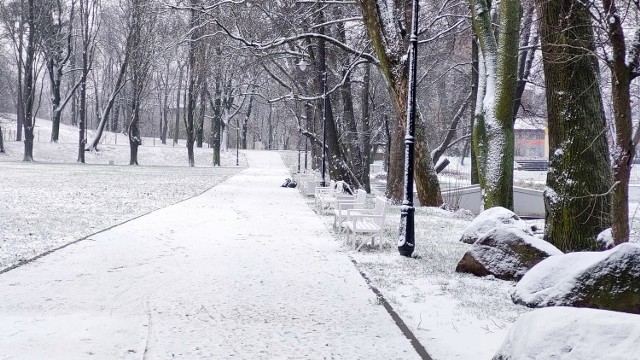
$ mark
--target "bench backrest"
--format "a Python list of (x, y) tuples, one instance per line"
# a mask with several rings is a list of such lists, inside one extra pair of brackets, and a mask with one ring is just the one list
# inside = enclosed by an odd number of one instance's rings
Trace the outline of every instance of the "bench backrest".
[(375, 206), (373, 211), (374, 215), (381, 215), (379, 216), (381, 217), (372, 219), (374, 223), (375, 223), (381, 227), (383, 226), (385, 221), (386, 215), (386, 206), (387, 202), (385, 198), (380, 197), (376, 197), (375, 200)]
[(356, 189), (355, 200), (356, 204), (360, 205), (364, 205), (364, 204), (366, 200), (367, 192), (362, 189), (358, 189), (357, 191)]

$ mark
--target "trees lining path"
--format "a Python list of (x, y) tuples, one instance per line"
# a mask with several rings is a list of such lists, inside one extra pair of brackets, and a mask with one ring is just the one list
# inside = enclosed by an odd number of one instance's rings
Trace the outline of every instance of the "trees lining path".
[(160, 210), (99, 234), (21, 267), (0, 275), (0, 358), (30, 359), (37, 358), (60, 359), (165, 359), (174, 357), (187, 359), (236, 358), (256, 359), (289, 358), (357, 358), (418, 359), (418, 355), (387, 313), (326, 227), (295, 190), (278, 187), (288, 174), (277, 152), (245, 152), (251, 167), (200, 196)]

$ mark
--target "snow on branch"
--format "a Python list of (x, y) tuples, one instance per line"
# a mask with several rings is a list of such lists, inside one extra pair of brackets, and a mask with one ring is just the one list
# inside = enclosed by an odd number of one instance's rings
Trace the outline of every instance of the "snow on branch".
[(218, 21), (216, 19), (215, 22), (229, 37), (242, 43), (246, 46), (261, 51), (272, 49), (299, 40), (313, 38), (322, 39), (343, 50), (366, 60), (376, 65), (379, 65), (378, 60), (372, 55), (356, 49), (332, 37), (318, 33), (303, 33), (288, 37), (275, 39), (269, 42), (265, 43), (252, 42), (239, 35), (234, 34)]
[[(361, 59), (351, 64), (349, 68), (345, 72), (341, 81), (332, 88), (328, 90), (326, 95), (328, 96), (342, 87), (345, 83), (347, 79), (356, 67), (367, 62), (367, 60)], [(289, 94), (281, 96), (277, 98), (266, 101), (270, 103), (278, 102), (284, 100), (303, 100), (308, 101), (322, 99), (324, 95), (312, 96), (301, 96), (293, 93), (289, 93)]]

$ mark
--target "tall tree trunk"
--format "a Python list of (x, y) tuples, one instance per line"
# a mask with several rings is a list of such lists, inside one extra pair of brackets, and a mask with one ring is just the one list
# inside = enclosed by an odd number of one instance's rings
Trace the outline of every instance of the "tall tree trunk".
[(188, 98), (186, 106), (187, 110), (186, 125), (186, 143), (188, 154), (188, 163), (191, 167), (195, 166), (194, 150), (195, 138), (195, 105), (197, 97), (196, 91), (195, 66), (195, 55), (189, 55), (194, 58), (190, 62), (190, 67), (188, 71), (189, 76), (188, 85)]
[(49, 76), (51, 95), (52, 128), (51, 137), (51, 142), (58, 142), (61, 113), (59, 109), (61, 101), (61, 75), (62, 69), (55, 67), (54, 59), (50, 59), (47, 63), (47, 68)]
[(635, 147), (632, 134), (633, 130), (630, 86), (640, 61), (640, 26), (636, 30), (636, 41), (631, 43), (631, 50), (627, 52), (626, 41), (619, 11), (614, 0), (602, 0), (606, 16), (607, 32), (613, 55), (608, 63), (611, 70), (613, 115), (615, 127), (616, 152), (614, 153), (613, 162), (614, 188), (612, 194), (612, 234), (616, 244), (629, 241), (629, 230), (628, 189), (632, 164), (635, 154)]
[(82, 45), (82, 75), (80, 89), (80, 100), (79, 119), (78, 123), (79, 127), (78, 136), (78, 153), (77, 162), (85, 163), (86, 128), (87, 124), (87, 83), (90, 64), (89, 63), (89, 56), (88, 52), (91, 44), (90, 27), (89, 0), (80, 0), (81, 41)]
[(204, 128), (204, 122), (206, 110), (206, 98), (204, 92), (200, 90), (200, 100), (198, 116), (197, 129), (197, 148), (203, 148)]
[(23, 65), (24, 57), (23, 59), (24, 39), (23, 41), (24, 34), (24, 30), (25, 26), (23, 17), (21, 17), (19, 25), (19, 29), (18, 34), (19, 38), (18, 45), (18, 62), (17, 66), (18, 72), (17, 76), (18, 80), (18, 84), (17, 105), (17, 119), (16, 123), (17, 125), (15, 138), (17, 142), (22, 142), (22, 135), (24, 124), (24, 92), (23, 75), (24, 69)]
[(272, 122), (272, 106), (269, 107), (268, 122), (268, 150), (272, 150), (272, 145), (274, 134), (274, 130)]
[[(472, 39), (472, 70), (471, 85), (472, 99), (478, 99), (479, 79), (479, 52), (477, 40), (477, 37), (474, 32)], [(470, 181), (471, 185), (479, 184), (479, 179), (477, 163), (477, 159), (475, 151), (475, 146), (470, 146), (470, 164), (471, 168)], [(475, 120), (477, 108), (477, 102), (472, 100), (471, 117), (469, 129), (472, 133), (475, 126)]]
[(371, 66), (368, 62), (365, 66), (363, 80), (362, 99), (362, 104), (361, 102), (362, 111), (362, 183), (366, 192), (371, 194), (370, 175), (370, 167), (372, 156), (371, 136), (370, 119), (370, 105), (369, 100), (370, 96)]
[(220, 73), (217, 73), (215, 80), (215, 99), (212, 99), (209, 93), (209, 101), (213, 111), (212, 129), (213, 135), (212, 143), (213, 151), (213, 166), (221, 166), (221, 157), (220, 153), (221, 145), (221, 135), (222, 111), (222, 86), (221, 81), (222, 81)]
[(163, 85), (163, 94), (162, 103), (161, 118), (160, 137), (162, 145), (166, 145), (167, 141), (168, 128), (169, 106), (169, 87), (170, 67), (168, 62), (166, 68), (165, 74), (166, 78)]
[(5, 153), (4, 142), (4, 136), (3, 134), (2, 127), (0, 127), (0, 153)]
[(517, 61), (521, 12), (520, 0), (504, 0), (499, 3), (499, 33), (496, 39), (491, 14), (491, 9), (485, 0), (470, 0), (474, 29), (478, 39), (480, 52), (479, 57), (480, 76), (485, 77), (478, 80), (485, 86), (479, 86), (476, 102), (476, 117), (474, 125), (474, 143), (478, 166), (478, 173), (483, 196), (483, 205), (485, 209), (497, 206), (513, 209), (513, 169), (514, 147), (513, 113), (517, 87)]
[(26, 55), (24, 67), (24, 92), (23, 96), (24, 102), (24, 117), (23, 122), (25, 139), (24, 140), (24, 156), (23, 161), (29, 162), (33, 161), (34, 123), (33, 114), (33, 108), (35, 92), (34, 66), (36, 53), (35, 30), (34, 30), (36, 21), (35, 14), (35, 0), (28, 0), (28, 7), (27, 11), (29, 30), (27, 37), (27, 42), (25, 51)]
[(176, 117), (174, 126), (173, 143), (174, 147), (178, 143), (179, 135), (180, 111), (181, 93), (181, 89), (183, 78), (183, 66), (180, 66), (179, 73), (178, 81), (178, 85), (176, 99)]
[[(78, 108), (77, 99), (77, 95), (75, 91), (73, 91), (71, 97), (71, 122), (72, 126), (78, 126), (77, 112)], [(75, 69), (76, 65), (76, 56), (75, 51), (70, 57), (70, 67)], [(71, 81), (74, 85), (76, 82), (76, 71), (71, 71)]]
[[(387, 189), (387, 197), (399, 203), (403, 198), (404, 150), (403, 141), (406, 125), (406, 119), (408, 84), (408, 71), (406, 51), (409, 43), (408, 29), (410, 28), (411, 11), (410, 0), (404, 0), (389, 2), (378, 0), (357, 0), (362, 13), (364, 22), (370, 37), (382, 71), (389, 85), (390, 94), (394, 107), (396, 120), (389, 123), (391, 136)], [(424, 124), (421, 119), (416, 119), (415, 166), (415, 178), (419, 201), (422, 206), (438, 206), (443, 203), (439, 183), (431, 160), (430, 151), (425, 136)]]
[[(132, 118), (128, 128), (128, 136), (130, 148), (130, 160), (129, 165), (139, 165), (138, 160), (138, 153), (139, 145), (141, 145), (141, 137), (139, 127), (139, 109), (137, 105), (133, 105), (136, 107), (132, 109)], [(134, 104), (136, 103), (134, 100)]]
[[(355, 177), (349, 183), (362, 185), (365, 182), (365, 173), (363, 169), (363, 151), (356, 123), (353, 96), (351, 77), (349, 70), (343, 67), (342, 74), (344, 81), (343, 85), (340, 89), (340, 93), (343, 107), (343, 125), (346, 130), (346, 146), (342, 158), (350, 170), (348, 173), (349, 177)], [(347, 43), (345, 27), (343, 23), (337, 23), (338, 35), (338, 39), (342, 42)], [(366, 175), (368, 177), (368, 172)]]
[(594, 41), (589, 11), (582, 2), (567, 0), (535, 0), (541, 22), (540, 30), (545, 79), (548, 116), (550, 153), (549, 170), (547, 176), (547, 187), (544, 194), (546, 211), (545, 239), (564, 251), (598, 250), (596, 235), (611, 225), (611, 205), (609, 192), (612, 186), (612, 178), (599, 83), (599, 73), (594, 48)]
[(248, 125), (252, 111), (253, 106), (254, 96), (250, 96), (249, 102), (247, 110), (242, 126), (242, 149), (247, 149), (247, 137)]

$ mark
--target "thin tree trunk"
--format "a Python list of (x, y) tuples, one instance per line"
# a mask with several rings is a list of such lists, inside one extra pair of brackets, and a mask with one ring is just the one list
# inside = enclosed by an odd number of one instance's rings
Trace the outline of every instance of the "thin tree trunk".
[(18, 62), (17, 66), (18, 70), (18, 84), (17, 115), (17, 121), (16, 136), (15, 138), (17, 142), (22, 142), (22, 133), (24, 125), (24, 95), (23, 74), (24, 70), (23, 63), (24, 58), (23, 57), (24, 39), (23, 41), (24, 33), (24, 21), (22, 17), (19, 24), (19, 30), (18, 34), (19, 38), (18, 45)]
[(242, 149), (247, 149), (247, 137), (248, 125), (249, 121), (252, 111), (254, 96), (250, 96), (249, 102), (246, 115), (245, 114), (244, 120), (242, 126)]
[(24, 130), (25, 134), (24, 145), (24, 156), (23, 161), (29, 162), (33, 161), (34, 123), (33, 114), (33, 109), (35, 90), (34, 88), (35, 80), (33, 76), (34, 70), (34, 65), (36, 53), (35, 48), (35, 9), (35, 0), (28, 0), (28, 17), (29, 31), (27, 39), (26, 54), (24, 69), (24, 96), (23, 94), (24, 102)]
[(162, 108), (161, 123), (161, 132), (160, 136), (162, 145), (166, 145), (167, 141), (169, 114), (169, 66), (167, 63), (166, 76), (166, 81), (164, 85), (163, 94)]
[(370, 96), (371, 66), (368, 62), (365, 66), (363, 80), (362, 101), (361, 105), (362, 109), (362, 145), (363, 149), (362, 158), (362, 181), (364, 188), (367, 193), (371, 193), (370, 176), (370, 167), (372, 155), (370, 119), (370, 105), (369, 100)]
[(179, 133), (180, 113), (181, 93), (181, 89), (183, 78), (183, 68), (184, 67), (180, 66), (179, 73), (177, 93), (176, 100), (177, 104), (176, 105), (176, 117), (174, 126), (173, 143), (174, 147), (177, 143), (178, 145)]
[(4, 136), (3, 134), (2, 127), (0, 127), (0, 153), (5, 153), (4, 144)]
[(113, 90), (110, 96), (106, 106), (102, 113), (96, 134), (93, 140), (92, 140), (86, 150), (97, 151), (97, 147), (101, 138), (110, 113), (115, 101), (118, 94), (124, 85), (123, 83), (124, 81), (129, 59), (129, 54), (128, 50), (125, 54), (125, 57), (121, 65), (115, 85)]
[(213, 138), (212, 142), (213, 152), (213, 166), (221, 166), (221, 157), (220, 153), (221, 145), (221, 135), (222, 111), (222, 93), (221, 76), (218, 72), (215, 79), (215, 99), (211, 99), (211, 95), (209, 94), (209, 99), (210, 105), (213, 110), (213, 121), (212, 126)]
[(53, 59), (48, 61), (47, 65), (49, 77), (51, 93), (51, 99), (52, 123), (51, 142), (58, 142), (59, 132), (61, 113), (59, 110), (61, 99), (61, 70), (55, 67)]
[[(472, 70), (471, 85), (472, 99), (478, 99), (479, 81), (479, 52), (477, 40), (475, 33), (472, 36)], [(479, 179), (476, 152), (471, 140), (470, 153), (470, 163), (471, 167), (470, 182), (472, 185), (479, 184)], [(475, 127), (476, 107), (476, 101), (471, 101), (471, 116), (469, 128), (472, 132)]]
[(203, 148), (204, 128), (204, 122), (206, 110), (206, 99), (205, 95), (202, 90), (200, 93), (200, 100), (198, 117), (197, 134), (197, 148)]
[[(616, 149), (613, 159), (614, 188), (612, 194), (612, 231), (614, 242), (618, 244), (629, 241), (629, 230), (628, 189), (632, 164), (635, 154), (635, 148), (633, 140), (633, 129), (630, 90), (633, 70), (627, 59), (627, 51), (624, 33), (619, 13), (614, 0), (603, 0), (603, 5), (605, 10), (607, 26), (607, 32), (611, 46), (613, 55), (609, 63), (612, 79), (612, 92), (613, 116), (615, 125)], [(631, 57), (640, 50), (640, 43), (632, 43), (632, 48), (629, 54)], [(640, 60), (632, 58), (630, 63)], [(640, 27), (636, 30), (640, 35)]]

